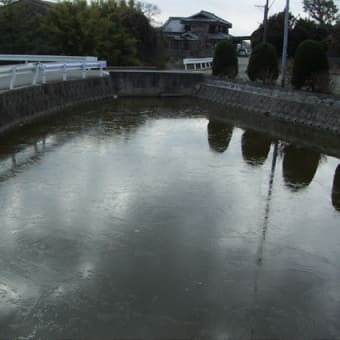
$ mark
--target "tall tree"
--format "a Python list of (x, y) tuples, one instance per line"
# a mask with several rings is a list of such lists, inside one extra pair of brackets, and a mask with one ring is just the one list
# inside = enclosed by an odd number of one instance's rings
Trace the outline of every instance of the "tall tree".
[(28, 54), (32, 53), (64, 55), (94, 55), (107, 60), (110, 65), (164, 65), (166, 59), (165, 48), (160, 32), (153, 27), (143, 12), (139, 2), (132, 0), (93, 0), (89, 3), (85, 0), (70, 0), (53, 3), (41, 1), (30, 2), (11, 0), (0, 0), (0, 53), (7, 53)]
[(156, 5), (152, 3), (141, 1), (143, 2), (139, 2), (139, 6), (142, 11), (151, 23), (156, 24), (158, 23), (156, 19), (156, 15), (157, 16), (161, 13), (160, 8)]
[[(329, 38), (332, 32), (334, 32), (333, 36), (333, 45), (336, 45), (340, 38), (337, 38), (337, 34), (339, 34), (340, 30), (336, 31), (335, 29), (338, 25), (333, 26), (325, 24), (321, 25), (314, 21), (300, 18), (298, 19), (290, 14), (289, 21), (288, 57), (294, 57), (297, 48), (300, 43), (306, 39), (310, 39), (322, 42), (326, 49)], [(275, 46), (278, 55), (280, 56), (282, 52), (284, 20), (284, 11), (271, 16), (268, 20), (268, 36), (267, 41)], [(252, 48), (262, 42), (263, 29), (263, 25), (260, 25), (258, 29), (254, 31), (251, 37)]]
[(48, 44), (45, 48), (47, 53), (51, 53), (71, 55), (94, 55), (107, 60), (110, 65), (132, 65), (137, 64), (135, 39), (126, 32), (118, 15), (116, 1), (110, 0), (103, 2), (93, 2), (89, 4), (84, 0), (76, 0), (72, 2), (68, 1), (57, 3), (53, 6), (45, 19), (44, 30)]
[(338, 21), (335, 25), (331, 27), (331, 32), (328, 39), (327, 38), (328, 55), (334, 57), (339, 57), (340, 55), (340, 21)]
[(123, 6), (118, 5), (119, 16), (126, 31), (136, 40), (137, 54), (138, 59), (145, 65), (150, 65), (163, 66), (166, 58), (166, 52), (165, 43), (159, 31), (152, 26), (150, 21), (143, 11), (141, 3), (130, 0), (127, 8), (124, 4)]
[(333, 0), (303, 0), (303, 5), (304, 11), (308, 13), (317, 23), (322, 24), (331, 24), (338, 19), (338, 9)]
[(319, 25), (314, 21), (309, 20), (300, 18), (295, 24), (290, 37), (289, 46), (289, 55), (294, 56), (297, 48), (304, 40), (310, 39), (315, 40), (321, 42), (324, 46), (327, 50), (326, 42), (328, 38), (333, 30), (331, 26), (327, 25)]
[(38, 52), (37, 47), (39, 46), (41, 37), (40, 31), (41, 13), (40, 13), (28, 3), (17, 1), (17, 2), (10, 0), (2, 0), (0, 3), (0, 53), (13, 54), (22, 54)]
[[(274, 46), (279, 57), (282, 53), (283, 39), (284, 22), (285, 12), (279, 12), (269, 17), (267, 23), (267, 29), (268, 31), (266, 41)], [(252, 48), (254, 48), (263, 41), (264, 27), (262, 23), (257, 30), (253, 32), (251, 36), (251, 40)], [(293, 28), (296, 21), (296, 18), (290, 13), (289, 20), (289, 38)]]

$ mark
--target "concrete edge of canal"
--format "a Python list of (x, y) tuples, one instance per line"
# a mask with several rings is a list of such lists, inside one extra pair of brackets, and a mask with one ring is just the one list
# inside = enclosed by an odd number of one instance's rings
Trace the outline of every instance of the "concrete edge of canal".
[(336, 134), (340, 134), (340, 100), (334, 97), (299, 91), (292, 91), (274, 88), (272, 89), (249, 84), (243, 84), (225, 81), (214, 81), (208, 80), (200, 85), (200, 88), (195, 95), (200, 98), (206, 100), (233, 108), (241, 109), (270, 118), (291, 123), (295, 125), (303, 126), (325, 130)]
[(265, 117), (293, 123), (295, 125), (306, 126), (332, 132), (336, 134), (340, 134), (340, 100), (335, 97), (316, 95), (303, 92), (264, 88), (255, 85), (216, 80), (212, 80), (199, 73), (178, 71), (128, 70), (116, 70), (111, 72), (109, 77), (101, 78), (92, 78), (62, 82), (57, 82), (35, 86), (29, 86), (6, 92), (0, 93), (0, 133), (4, 133), (10, 129), (19, 126), (42, 116), (84, 103), (114, 97), (169, 97), (192, 96), (227, 106), (245, 110)]

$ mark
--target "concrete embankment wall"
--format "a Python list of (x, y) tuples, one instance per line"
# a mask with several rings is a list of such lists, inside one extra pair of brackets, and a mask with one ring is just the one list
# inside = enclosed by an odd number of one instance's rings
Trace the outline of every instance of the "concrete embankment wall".
[(335, 98), (300, 92), (266, 88), (252, 85), (232, 82), (213, 80), (205, 78), (203, 74), (186, 72), (126, 70), (111, 71), (109, 77), (59, 82), (36, 86), (30, 86), (6, 92), (0, 93), (0, 133), (10, 128), (31, 120), (37, 117), (61, 110), (74, 105), (91, 101), (117, 96), (194, 96), (230, 107), (234, 107), (247, 110), (253, 115), (258, 114), (304, 126), (319, 128), (340, 133), (340, 100)]
[(92, 78), (60, 82), (49, 83), (44, 85), (30, 86), (0, 93), (0, 133), (14, 127), (28, 122), (38, 117), (62, 110), (71, 106), (96, 100), (118, 96), (173, 96), (192, 95), (197, 88), (198, 84), (203, 81), (203, 75), (194, 73), (153, 71), (136, 71), (121, 70), (112, 72), (109, 77), (101, 78)]
[(197, 97), (220, 104), (245, 110), (254, 113), (260, 114), (280, 120), (293, 123), (299, 125), (328, 130), (336, 133), (340, 133), (340, 100), (333, 97), (311, 94), (304, 92), (265, 88), (252, 85), (224, 81), (208, 80), (202, 84), (196, 94)]
[(87, 101), (91, 101), (112, 96), (112, 84), (110, 78), (90, 78), (83, 80), (77, 80), (66, 82), (61, 82), (51, 83), (39, 86), (30, 86), (1, 93), (0, 96), (0, 133), (18, 125), (28, 122), (40, 116), (48, 114)]
[(204, 75), (199, 73), (164, 71), (149, 71), (127, 70), (119, 70), (110, 72), (114, 93), (120, 96), (189, 96), (193, 95), (199, 84), (204, 81)]

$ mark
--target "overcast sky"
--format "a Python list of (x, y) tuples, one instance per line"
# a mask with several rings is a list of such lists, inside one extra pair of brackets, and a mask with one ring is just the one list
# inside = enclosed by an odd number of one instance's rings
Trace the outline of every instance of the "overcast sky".
[[(257, 8), (256, 5), (264, 6), (266, 0), (197, 0), (193, 1), (177, 0), (149, 0), (148, 2), (155, 4), (160, 8), (161, 13), (158, 19), (164, 23), (169, 16), (189, 16), (198, 12), (201, 10), (206, 10), (215, 14), (227, 20), (234, 25), (229, 34), (236, 35), (250, 35), (259, 25), (263, 19), (263, 8)], [(282, 11), (285, 6), (286, 0), (271, 0), (269, 4), (272, 4), (269, 15)], [(305, 16), (302, 9), (302, 0), (290, 0), (290, 4), (291, 12), (296, 16), (299, 14)]]

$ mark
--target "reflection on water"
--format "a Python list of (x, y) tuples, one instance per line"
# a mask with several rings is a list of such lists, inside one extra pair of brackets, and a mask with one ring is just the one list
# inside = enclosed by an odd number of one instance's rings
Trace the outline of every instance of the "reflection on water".
[(340, 211), (340, 164), (339, 164), (336, 169), (334, 176), (332, 191), (332, 203), (334, 207), (337, 211)]
[[(288, 143), (249, 129), (245, 132), (236, 126), (211, 119), (210, 109), (197, 107), (196, 102), (176, 101), (130, 101), (110, 102), (98, 108), (54, 118), (20, 130), (0, 140), (0, 339), (101, 339), (112, 337), (126, 339), (289, 339), (336, 338), (340, 336), (340, 276), (338, 261), (340, 257), (340, 214), (330, 204), (330, 194), (335, 208), (339, 208), (339, 160), (325, 155), (325, 162), (319, 162), (320, 154), (292, 145), (283, 149), (283, 159), (278, 150)], [(288, 182), (299, 188), (310, 183), (309, 190), (291, 191)], [(216, 158), (215, 151), (223, 154)]]
[(253, 165), (262, 165), (265, 161), (267, 159), (271, 144), (271, 140), (269, 136), (262, 133), (257, 132), (249, 130), (246, 130), (242, 136), (242, 154), (244, 159), (248, 164)]
[(225, 122), (217, 120), (214, 120), (210, 119), (207, 127), (208, 135), (208, 140), (210, 148), (215, 151), (219, 153), (222, 153), (226, 151), (229, 145), (232, 135), (233, 130), (233, 126)]
[(283, 174), (286, 185), (293, 190), (299, 190), (309, 185), (313, 179), (317, 171), (321, 156), (320, 154), (312, 150), (299, 147), (294, 145), (290, 145), (284, 148), (283, 170)]

